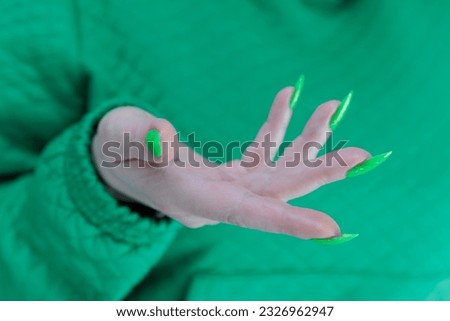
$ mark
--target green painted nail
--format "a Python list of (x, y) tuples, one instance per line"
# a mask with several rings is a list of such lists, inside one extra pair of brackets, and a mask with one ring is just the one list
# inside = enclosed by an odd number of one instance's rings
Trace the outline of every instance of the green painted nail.
[(364, 174), (372, 170), (382, 164), (392, 154), (392, 151), (390, 151), (385, 153), (374, 156), (352, 168), (347, 172), (346, 177), (353, 177)]
[(156, 129), (152, 129), (147, 133), (146, 138), (146, 142), (149, 149), (152, 153), (155, 156), (159, 158), (161, 155), (162, 150), (161, 145), (161, 141), (159, 133)]
[(350, 91), (340, 104), (331, 119), (330, 122), (329, 126), (332, 131), (334, 131), (342, 120), (350, 104), (353, 95), (353, 91)]
[(316, 243), (327, 245), (333, 245), (342, 244), (350, 241), (359, 236), (359, 234), (343, 234), (340, 236), (331, 238), (319, 239), (310, 239)]
[(297, 81), (294, 87), (294, 89), (291, 97), (290, 100), (289, 107), (290, 105), (291, 110), (294, 110), (297, 106), (302, 89), (304, 84), (304, 80), (305, 78), (303, 74), (302, 74)]

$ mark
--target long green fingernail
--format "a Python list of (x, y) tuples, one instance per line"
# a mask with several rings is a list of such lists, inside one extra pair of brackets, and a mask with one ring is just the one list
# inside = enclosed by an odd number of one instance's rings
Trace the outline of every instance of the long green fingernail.
[(297, 81), (294, 87), (294, 88), (293, 92), (291, 96), (289, 105), (292, 111), (293, 110), (297, 107), (297, 106), (302, 89), (304, 84), (304, 80), (305, 78), (303, 74), (302, 74)]
[(392, 153), (392, 151), (390, 151), (385, 153), (374, 156), (359, 164), (352, 168), (347, 172), (346, 177), (353, 177), (364, 174), (372, 170), (380, 165), (387, 160)]
[(359, 236), (359, 234), (343, 234), (340, 236), (331, 238), (319, 239), (310, 239), (316, 243), (327, 245), (333, 245), (342, 244), (350, 241)]
[(152, 129), (147, 133), (146, 138), (146, 142), (149, 149), (152, 153), (155, 156), (159, 158), (161, 155), (162, 150), (161, 145), (161, 141), (159, 133), (156, 129)]
[(329, 126), (332, 131), (334, 131), (342, 120), (350, 104), (351, 100), (353, 96), (353, 91), (350, 91), (340, 104), (331, 119), (330, 122)]

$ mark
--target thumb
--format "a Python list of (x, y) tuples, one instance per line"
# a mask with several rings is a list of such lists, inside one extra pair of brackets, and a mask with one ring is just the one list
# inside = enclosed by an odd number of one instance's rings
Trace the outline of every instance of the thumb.
[(160, 166), (167, 164), (175, 158), (175, 148), (178, 141), (175, 129), (167, 120), (153, 116), (153, 115), (137, 107), (126, 106), (117, 108), (111, 111), (104, 116), (98, 125), (97, 132), (94, 142), (97, 146), (96, 154), (100, 152), (97, 148), (101, 148), (101, 159), (112, 158), (116, 161), (124, 162), (132, 160), (144, 161), (151, 165)]

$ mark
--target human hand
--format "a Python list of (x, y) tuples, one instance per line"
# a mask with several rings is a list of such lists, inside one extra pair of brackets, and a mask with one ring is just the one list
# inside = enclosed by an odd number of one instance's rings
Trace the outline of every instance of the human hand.
[[(271, 232), (286, 234), (305, 239), (316, 238), (329, 238), (341, 235), (340, 228), (331, 217), (317, 210), (290, 206), (286, 201), (305, 195), (326, 184), (345, 178), (348, 171), (369, 158), (371, 154), (359, 148), (345, 148), (335, 152), (335, 157), (330, 153), (317, 159), (318, 149), (313, 147), (305, 154), (305, 148), (312, 142), (324, 145), (330, 133), (330, 121), (338, 108), (340, 101), (329, 101), (319, 106), (309, 120), (301, 135), (297, 137), (276, 162), (272, 162), (278, 149), (281, 144), (292, 113), (289, 103), (294, 88), (288, 87), (278, 93), (273, 103), (267, 120), (257, 134), (254, 145), (249, 146), (241, 159), (217, 166), (213, 164), (179, 142), (174, 127), (166, 120), (157, 118), (141, 109), (133, 107), (117, 107), (102, 118), (93, 141), (92, 152), (98, 171), (107, 184), (123, 196), (146, 205), (192, 228), (223, 222), (239, 226)], [(107, 158), (101, 149), (106, 142), (122, 142), (124, 133), (129, 133), (131, 142), (144, 142), (148, 131), (152, 130), (154, 142), (150, 145), (151, 151), (143, 143), (144, 153), (139, 153), (137, 148), (130, 149), (128, 156), (123, 145), (118, 149), (121, 159), (112, 167), (102, 165)], [(269, 149), (261, 147), (267, 134), (276, 147)], [(157, 159), (165, 159), (167, 166), (157, 166)], [(301, 161), (292, 166), (295, 155), (300, 156)], [(160, 155), (157, 149), (163, 147)], [(326, 162), (326, 156), (332, 161)]]

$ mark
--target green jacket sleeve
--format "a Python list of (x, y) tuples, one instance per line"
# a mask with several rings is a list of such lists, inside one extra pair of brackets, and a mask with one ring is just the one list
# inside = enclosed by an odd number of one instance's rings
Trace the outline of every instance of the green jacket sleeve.
[(55, 2), (51, 10), (55, 15), (43, 25), (41, 17), (49, 17), (48, 7), (42, 8), (28, 6), (29, 2), (24, 1), (21, 10), (15, 10), (22, 1), (5, 0), (0, 3), (0, 24), (3, 30), (0, 34), (0, 181), (0, 299), (15, 300), (31, 299), (38, 300), (116, 300), (124, 298), (145, 276), (158, 261), (175, 235), (178, 224), (169, 220), (147, 217), (118, 202), (105, 188), (97, 176), (90, 154), (91, 139), (97, 123), (106, 112), (117, 106), (129, 104), (147, 108), (131, 101), (113, 100), (88, 109), (83, 98), (82, 77), (76, 57), (76, 36), (67, 22), (71, 19), (68, 1)]

